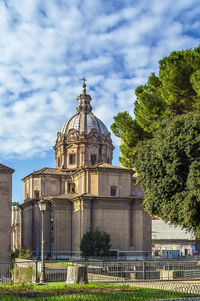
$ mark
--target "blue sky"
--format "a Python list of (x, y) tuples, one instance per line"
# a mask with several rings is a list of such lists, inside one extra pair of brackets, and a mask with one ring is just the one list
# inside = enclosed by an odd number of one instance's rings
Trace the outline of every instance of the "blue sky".
[[(84, 75), (87, 79), (87, 90), (92, 97), (93, 111), (109, 128), (114, 116), (121, 111), (127, 110), (132, 114), (135, 97), (134, 90), (140, 84), (144, 84), (151, 72), (158, 72), (158, 61), (163, 57), (169, 55), (171, 51), (197, 47), (200, 43), (200, 0), (139, 0), (50, 0), (1, 0), (0, 5), (0, 153), (0, 162), (16, 169), (13, 178), (13, 201), (23, 202), (23, 186), (20, 179), (32, 171), (46, 166), (55, 167), (54, 153), (52, 147), (55, 143), (57, 133), (68, 118), (75, 112), (76, 98), (81, 92), (81, 79)], [(113, 137), (113, 141), (116, 147), (113, 164), (118, 164), (119, 140)]]

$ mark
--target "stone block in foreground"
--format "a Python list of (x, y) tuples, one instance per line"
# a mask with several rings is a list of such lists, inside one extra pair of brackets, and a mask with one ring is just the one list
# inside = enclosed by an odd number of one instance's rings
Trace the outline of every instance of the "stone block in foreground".
[(66, 284), (76, 284), (81, 283), (79, 284), (84, 284), (88, 283), (87, 268), (87, 266), (69, 266), (67, 270), (67, 277)]

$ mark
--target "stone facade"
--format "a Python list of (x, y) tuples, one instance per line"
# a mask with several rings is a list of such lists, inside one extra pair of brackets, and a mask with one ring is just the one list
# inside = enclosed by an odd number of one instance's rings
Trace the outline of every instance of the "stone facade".
[(134, 172), (121, 166), (112, 166), (113, 147), (110, 135), (105, 125), (92, 112), (92, 108), (90, 104), (91, 98), (86, 92), (86, 86), (84, 82), (82, 94), (77, 97), (78, 103), (76, 114), (66, 122), (58, 133), (55, 148), (56, 168), (44, 168), (30, 174), (24, 178), (24, 202), (21, 206), (21, 245), (30, 248), (38, 254), (40, 247), (40, 228), (41, 218), (37, 202), (42, 198), (48, 201), (48, 207), (45, 213), (45, 249), (51, 256), (74, 255), (79, 255), (81, 238), (90, 227), (98, 227), (110, 234), (112, 249), (118, 251), (132, 254), (136, 251), (151, 253), (151, 219), (144, 211), (142, 205), (143, 194), (141, 188), (136, 186)]
[(14, 170), (2, 164), (0, 164), (0, 209), (1, 207), (0, 214), (0, 262), (9, 262), (11, 258), (10, 256), (11, 252), (11, 218), (12, 196), (12, 174)]
[(11, 250), (14, 251), (15, 251), (21, 248), (21, 211), (20, 207), (16, 206), (12, 206), (12, 210), (11, 231)]

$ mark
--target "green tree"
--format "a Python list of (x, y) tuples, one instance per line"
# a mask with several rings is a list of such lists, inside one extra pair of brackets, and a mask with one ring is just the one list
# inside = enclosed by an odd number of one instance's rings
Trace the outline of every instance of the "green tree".
[(173, 51), (169, 56), (162, 59), (159, 63), (159, 74), (157, 77), (153, 72), (149, 77), (147, 83), (136, 88), (136, 98), (134, 110), (135, 117), (133, 120), (127, 112), (120, 113), (114, 118), (114, 122), (111, 127), (115, 135), (121, 138), (122, 142), (120, 149), (122, 156), (120, 159), (124, 166), (136, 169), (139, 176), (138, 180), (140, 184), (145, 192), (144, 202), (143, 203), (146, 211), (151, 215), (156, 215), (162, 218), (166, 222), (170, 222), (176, 225), (180, 225), (184, 228), (194, 231), (196, 237), (200, 239), (200, 142), (200, 123), (200, 46), (196, 48), (180, 51)]
[(200, 238), (200, 112), (192, 112), (174, 118), (171, 122), (167, 123), (164, 129), (157, 131), (154, 138), (145, 142), (141, 142), (137, 157), (136, 166), (138, 174), (138, 181), (145, 191), (144, 206), (146, 211), (151, 215), (155, 215), (161, 217), (165, 222), (169, 222), (176, 225), (180, 225), (184, 228), (194, 231), (196, 238)]
[(82, 240), (81, 239), (80, 249), (82, 253), (82, 255), (86, 257), (89, 256), (105, 256), (109, 255), (109, 250), (111, 246), (110, 243), (110, 235), (99, 228), (94, 229), (90, 227), (89, 231), (84, 234)]
[(12, 202), (12, 206), (16, 206), (20, 205), (19, 202)]
[(126, 112), (120, 113), (115, 117), (111, 128), (115, 135), (121, 138), (122, 142), (120, 149), (122, 156), (119, 161), (128, 168), (135, 167), (136, 157), (138, 145), (139, 142), (153, 138), (156, 132), (175, 116), (184, 114), (199, 109), (200, 103), (200, 46), (196, 48), (180, 51), (174, 51), (169, 56), (162, 59), (159, 63), (159, 76), (156, 76), (153, 72), (150, 76), (146, 84), (137, 87), (135, 91), (136, 97), (134, 109), (135, 120)]

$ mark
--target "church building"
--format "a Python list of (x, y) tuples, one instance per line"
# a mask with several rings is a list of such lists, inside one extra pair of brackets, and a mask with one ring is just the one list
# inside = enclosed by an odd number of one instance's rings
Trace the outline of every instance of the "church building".
[(44, 235), (45, 245), (45, 250), (50, 256), (55, 257), (75, 256), (80, 255), (80, 244), (83, 234), (88, 231), (90, 227), (94, 228), (99, 227), (110, 235), (113, 254), (130, 255), (144, 255), (151, 251), (151, 217), (144, 212), (142, 204), (143, 194), (141, 188), (136, 185), (136, 179), (133, 171), (120, 166), (112, 166), (113, 146), (110, 133), (102, 121), (92, 113), (91, 96), (86, 93), (86, 85), (84, 80), (82, 93), (77, 97), (78, 103), (75, 114), (66, 122), (57, 134), (57, 139), (54, 147), (56, 163), (56, 168), (49, 168), (45, 167), (30, 174), (23, 178), (24, 186), (24, 203), (20, 206), (20, 247), (29, 247), (36, 255), (40, 252), (41, 241), (40, 237), (41, 217), (38, 204), (41, 198), (48, 202), (47, 210), (44, 215), (45, 223)]

